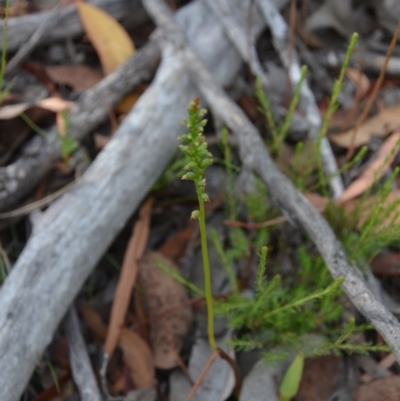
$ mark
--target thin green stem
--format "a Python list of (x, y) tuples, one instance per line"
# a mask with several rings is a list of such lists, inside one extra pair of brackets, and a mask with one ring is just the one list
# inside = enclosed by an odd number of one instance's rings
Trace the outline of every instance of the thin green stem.
[(217, 347), (214, 335), (214, 316), (213, 303), (211, 283), (211, 273), (209, 260), (208, 253), (208, 248), (206, 232), (205, 216), (205, 212), (204, 201), (201, 196), (202, 191), (196, 184), (196, 188), (199, 200), (199, 216), (198, 216), (200, 232), (202, 253), (204, 271), (205, 293), (206, 297), (207, 315), (207, 327), (209, 343), (212, 349), (216, 351)]

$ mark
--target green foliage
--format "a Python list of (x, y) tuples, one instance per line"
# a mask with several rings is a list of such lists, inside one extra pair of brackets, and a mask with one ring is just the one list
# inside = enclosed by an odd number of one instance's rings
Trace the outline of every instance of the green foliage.
[(78, 142), (72, 137), (67, 134), (70, 128), (71, 123), (69, 118), (67, 114), (65, 113), (61, 113), (65, 126), (65, 133), (63, 136), (60, 132), (58, 136), (59, 136), (61, 151), (61, 156), (64, 161), (67, 161), (70, 156), (79, 148), (79, 142)]
[(298, 103), (300, 98), (301, 88), (307, 73), (307, 67), (303, 66), (301, 69), (301, 75), (299, 81), (296, 86), (295, 91), (284, 120), (281, 125), (277, 127), (272, 114), (270, 103), (265, 94), (260, 77), (256, 79), (256, 96), (260, 104), (260, 108), (259, 109), (266, 118), (268, 128), (272, 136), (272, 141), (270, 145), (270, 151), (273, 156), (281, 153), (283, 142), (285, 138)]
[(68, 160), (69, 157), (79, 148), (79, 144), (75, 139), (70, 136), (66, 135), (63, 136), (59, 135), (59, 137), (61, 148), (61, 156), (63, 160)]
[(166, 187), (171, 183), (178, 179), (182, 177), (182, 171), (187, 162), (184, 157), (178, 157), (172, 161), (157, 181), (151, 190), (156, 191)]
[(270, 281), (265, 278), (267, 248), (263, 247), (261, 251), (259, 268), (256, 281), (254, 295), (251, 299), (240, 294), (233, 294), (225, 301), (217, 305), (217, 312), (226, 316), (230, 324), (235, 330), (248, 332), (239, 341), (233, 340), (233, 345), (242, 348), (252, 348), (255, 344), (270, 348), (279, 346), (289, 352), (297, 347), (302, 335), (312, 332), (323, 332), (326, 325), (338, 319), (341, 311), (340, 305), (335, 302), (341, 293), (340, 286), (342, 280), (332, 281), (326, 269), (321, 271), (322, 274), (316, 274), (323, 265), (321, 258), (311, 259), (303, 248), (299, 249), (298, 256), (300, 267), (291, 284), (285, 278), (284, 283), (281, 276), (275, 275)]

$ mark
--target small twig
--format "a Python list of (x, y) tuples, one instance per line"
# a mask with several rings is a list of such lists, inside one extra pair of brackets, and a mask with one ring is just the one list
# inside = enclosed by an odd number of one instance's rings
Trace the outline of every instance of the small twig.
[(107, 375), (106, 377), (108, 364), (109, 359), (109, 355), (105, 353), (103, 353), (103, 357), (102, 364), (100, 370), (100, 377), (101, 387), (103, 392), (108, 400), (112, 399), (112, 398), (109, 392), (107, 384)]
[(70, 359), (73, 377), (75, 383), (78, 388), (80, 395), (82, 401), (101, 401), (102, 399), (90, 361), (80, 329), (78, 319), (75, 308), (72, 305), (66, 316), (64, 323), (65, 332), (67, 337), (70, 353)]
[(236, 227), (254, 230), (258, 229), (272, 226), (277, 224), (282, 223), (287, 221), (287, 218), (284, 216), (280, 216), (278, 217), (264, 222), (258, 223), (253, 223), (237, 221), (229, 220), (225, 220), (224, 223), (225, 224), (232, 227)]
[(397, 41), (397, 39), (400, 33), (400, 21), (397, 26), (396, 30), (392, 38), (386, 55), (385, 60), (371, 94), (365, 106), (363, 111), (357, 120), (351, 137), (350, 146), (346, 155), (346, 161), (349, 161), (353, 155), (355, 146), (354, 145), (357, 133), (361, 125), (365, 120), (369, 113), (375, 100), (379, 90), (380, 89), (390, 60)]
[(191, 401), (195, 394), (198, 388), (201, 384), (205, 377), (215, 360), (219, 355), (219, 352), (217, 348), (216, 350), (214, 350), (207, 362), (201, 373), (197, 379), (188, 396), (185, 401)]
[[(155, 41), (150, 41), (147, 45), (140, 49), (122, 66), (99, 82), (96, 86), (84, 92), (77, 103), (72, 108), (69, 115), (70, 127), (68, 135), (80, 142), (93, 128), (108, 118), (108, 107), (118, 104), (122, 97), (138, 87), (152, 77), (158, 65), (161, 54), (161, 50)], [(0, 167), (0, 209), (4, 210), (13, 205), (29, 192), (53, 167), (55, 162), (60, 159), (60, 143), (58, 129), (54, 126), (45, 138), (36, 135), (22, 150), (20, 157), (13, 163), (5, 167)]]
[(6, 270), (8, 274), (11, 272), (11, 264), (8, 256), (6, 251), (0, 246), (0, 253), (4, 263), (5, 267)]
[(220, 357), (226, 361), (230, 366), (234, 372), (235, 377), (235, 381), (234, 394), (237, 400), (239, 397), (241, 386), (241, 379), (240, 374), (239, 367), (236, 361), (226, 353), (223, 349), (217, 347), (217, 351)]
[(55, 192), (39, 200), (26, 205), (11, 211), (10, 212), (0, 213), (0, 220), (23, 216), (27, 215), (31, 213), (36, 210), (40, 209), (48, 205), (52, 202), (57, 199), (77, 185), (79, 184), (80, 179), (76, 179)]
[(135, 281), (139, 270), (138, 259), (142, 257), (148, 240), (150, 220), (151, 218), (152, 206), (154, 199), (150, 196), (143, 204), (139, 212), (139, 217), (134, 226), (133, 231), (126, 250), (117, 287), (115, 293), (114, 300), (111, 311), (110, 321), (104, 348), (105, 354), (111, 357), (119, 341), (124, 323)]
[(22, 45), (12, 59), (8, 62), (6, 67), (5, 72), (9, 72), (14, 69), (29, 57), (29, 56), (38, 45), (50, 22), (52, 18), (55, 13), (59, 8), (59, 6), (57, 3), (51, 10), (48, 15), (48, 16), (41, 24), (29, 39), (29, 40)]

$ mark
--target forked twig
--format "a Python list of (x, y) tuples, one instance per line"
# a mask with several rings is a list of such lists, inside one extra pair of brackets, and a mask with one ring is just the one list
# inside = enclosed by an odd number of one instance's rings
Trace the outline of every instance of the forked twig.
[(219, 355), (218, 349), (214, 350), (203, 369), (201, 373), (197, 379), (188, 396), (185, 401), (191, 401), (195, 394), (205, 377), (215, 360)]

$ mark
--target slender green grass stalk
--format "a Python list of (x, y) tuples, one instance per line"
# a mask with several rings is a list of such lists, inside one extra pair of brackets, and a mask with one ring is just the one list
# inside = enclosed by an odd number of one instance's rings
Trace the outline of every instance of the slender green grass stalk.
[(198, 98), (190, 103), (188, 110), (188, 119), (183, 122), (190, 132), (180, 137), (183, 143), (180, 148), (186, 157), (188, 162), (185, 168), (188, 172), (183, 175), (182, 179), (192, 180), (195, 185), (200, 209), (192, 212), (192, 218), (198, 219), (200, 231), (202, 253), (205, 281), (205, 289), (207, 310), (208, 336), (210, 345), (213, 350), (217, 350), (214, 334), (214, 317), (213, 302), (211, 284), (211, 274), (208, 253), (207, 237), (205, 219), (205, 203), (209, 198), (205, 191), (206, 182), (203, 176), (206, 168), (212, 164), (212, 157), (207, 148), (207, 144), (203, 135), (203, 131), (207, 120), (203, 119), (206, 111), (200, 107)]
[(337, 101), (338, 97), (342, 90), (344, 77), (349, 64), (350, 58), (358, 40), (358, 33), (353, 33), (348, 47), (346, 53), (345, 58), (341, 66), (339, 77), (335, 81), (330, 99), (328, 105), (326, 113), (324, 114), (322, 123), (319, 132), (318, 139), (319, 143), (326, 134), (333, 114), (337, 108)]
[(278, 132), (272, 112), (269, 99), (265, 95), (263, 87), (261, 78), (257, 76), (256, 81), (256, 97), (260, 105), (259, 110), (265, 117), (267, 122), (267, 126), (270, 131), (273, 138), (278, 138)]
[[(342, 90), (345, 73), (348, 67), (350, 60), (350, 58), (357, 43), (358, 39), (358, 33), (353, 33), (348, 47), (346, 53), (345, 58), (341, 66), (339, 77), (335, 80), (331, 96), (329, 100), (327, 109), (324, 114), (321, 126), (319, 131), (318, 136), (316, 143), (316, 147), (319, 151), (321, 144), (322, 139), (326, 136), (333, 114), (336, 110), (338, 106), (337, 99)], [(325, 191), (324, 195), (328, 196), (327, 189), (327, 180), (328, 178), (324, 176), (322, 164), (322, 157), (321, 152), (318, 152), (318, 162), (319, 166), (318, 171), (318, 178), (320, 186), (324, 193)]]
[(58, 394), (61, 394), (61, 390), (59, 381), (57, 375), (57, 374), (52, 363), (49, 358), (45, 355), (44, 358), (44, 360), (49, 370), (52, 377)]
[(165, 263), (164, 263), (160, 260), (156, 260), (157, 267), (161, 269), (164, 273), (173, 278), (174, 280), (190, 289), (194, 294), (196, 294), (201, 297), (204, 297), (205, 295), (204, 291), (200, 289), (200, 288), (190, 281), (186, 279), (178, 272), (174, 269), (169, 266)]
[(211, 239), (216, 250), (222, 262), (224, 268), (232, 287), (233, 292), (237, 293), (239, 290), (238, 285), (233, 268), (232, 261), (228, 256), (228, 254), (224, 251), (223, 246), (216, 230), (215, 229), (211, 231)]
[(338, 289), (344, 280), (340, 278), (335, 280), (331, 285), (319, 291), (317, 291), (301, 299), (290, 302), (282, 306), (271, 311), (266, 312), (262, 317), (264, 319), (270, 318), (272, 316), (282, 312), (283, 311), (297, 308), (303, 305), (308, 302), (318, 299), (322, 298), (328, 294), (334, 292)]
[(19, 116), (26, 124), (30, 128), (38, 134), (45, 138), (46, 138), (47, 134), (46, 131), (41, 128), (30, 119), (26, 114), (27, 113), (21, 113)]
[(1, 59), (0, 72), (0, 104), (2, 103), (3, 97), (3, 89), (2, 91), (6, 62), (6, 58), (7, 36), (7, 24), (9, 16), (10, 0), (6, 0), (5, 11), (5, 15), (3, 28), (2, 49)]
[(257, 279), (256, 283), (257, 291), (261, 291), (263, 286), (264, 280), (264, 276), (266, 268), (266, 261), (268, 249), (265, 245), (261, 249), (259, 266), (257, 274)]
[(357, 163), (364, 157), (368, 150), (368, 147), (366, 146), (362, 146), (361, 148), (353, 158), (353, 159), (348, 162), (347, 162), (341, 167), (339, 171), (341, 173), (345, 172), (351, 168)]
[(275, 151), (280, 152), (281, 147), (291, 123), (292, 119), (300, 98), (301, 92), (301, 88), (303, 84), (306, 77), (307, 71), (307, 66), (302, 66), (300, 78), (296, 86), (294, 94), (290, 103), (288, 111), (283, 122), (279, 128), (278, 133), (278, 138), (277, 136), (278, 141), (275, 145), (276, 148)]

